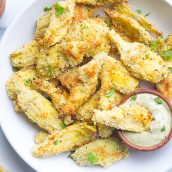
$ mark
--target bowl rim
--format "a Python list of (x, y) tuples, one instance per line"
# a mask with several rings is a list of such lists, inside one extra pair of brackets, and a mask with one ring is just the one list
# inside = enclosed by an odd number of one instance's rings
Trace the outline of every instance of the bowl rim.
[(1, 0), (0, 3), (0, 16), (1, 18), (5, 10), (6, 4), (6, 0)]
[[(153, 151), (158, 149), (164, 146), (172, 137), (172, 123), (171, 125), (171, 131), (167, 137), (161, 142), (160, 143), (153, 146), (147, 147), (145, 147), (134, 144), (127, 139), (124, 134), (124, 131), (120, 130), (119, 129), (118, 134), (120, 138), (125, 144), (134, 149), (140, 151), (148, 152), (149, 151)], [(146, 93), (155, 95), (161, 98), (168, 106), (172, 114), (172, 105), (168, 99), (162, 94), (155, 90), (140, 88), (142, 89), (139, 89), (125, 96), (122, 100), (119, 105), (121, 105), (125, 103), (128, 99), (135, 95)], [(171, 114), (171, 118), (172, 120), (172, 116)]]

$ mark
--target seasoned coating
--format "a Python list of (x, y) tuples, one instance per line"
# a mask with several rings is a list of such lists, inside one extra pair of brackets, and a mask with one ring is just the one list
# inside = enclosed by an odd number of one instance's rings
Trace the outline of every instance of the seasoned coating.
[(79, 147), (90, 142), (93, 138), (94, 134), (96, 131), (95, 127), (89, 126), (85, 123), (80, 123), (78, 124), (72, 125), (67, 127), (61, 131), (59, 132), (55, 132), (48, 136), (46, 140), (41, 144), (35, 147), (33, 151), (33, 155), (40, 158), (43, 157), (51, 156), (60, 154), (61, 153), (71, 151), (75, 149), (75, 148), (79, 146)]
[(95, 56), (90, 62), (85, 65), (78, 68), (79, 77), (78, 75), (79, 82), (75, 86), (70, 89), (70, 93), (68, 94), (64, 91), (62, 89), (58, 90), (52, 85), (47, 81), (39, 80), (37, 82), (37, 89), (38, 89), (48, 94), (52, 100), (57, 110), (61, 112), (61, 114), (66, 115), (71, 115), (75, 114), (77, 109), (84, 103), (88, 100), (95, 91), (98, 83), (98, 80), (101, 69), (101, 67), (105, 58), (103, 53)]
[(14, 100), (13, 103), (14, 110), (17, 112), (23, 112), (23, 111), (19, 105), (17, 100)]
[(55, 84), (54, 84), (42, 79), (35, 79), (33, 82), (33, 84), (36, 90), (40, 91), (48, 95), (51, 99), (53, 104), (57, 111), (61, 114), (62, 112), (63, 106), (67, 103), (68, 95), (64, 90), (59, 87), (56, 87)]
[(88, 166), (99, 165), (105, 167), (106, 167), (117, 161), (122, 159), (128, 157), (128, 148), (117, 138), (111, 138), (107, 139), (99, 139), (92, 142), (84, 146), (77, 149), (71, 156), (75, 161), (78, 165), (83, 166)]
[(48, 136), (48, 133), (41, 131), (37, 133), (34, 137), (34, 141), (36, 144), (40, 144), (43, 143)]
[(74, 22), (79, 21), (81, 21), (87, 18), (92, 17), (95, 12), (96, 12), (98, 8), (96, 7), (95, 7), (88, 5), (76, 4), (75, 7), (74, 16), (74, 20), (73, 18)]
[(58, 77), (58, 79), (61, 83), (61, 84), (70, 90), (79, 83), (79, 75), (78, 68), (76, 67), (74, 67), (72, 68), (68, 70), (67, 70)]
[(138, 87), (139, 83), (139, 81), (130, 74), (127, 69), (123, 66), (121, 62), (116, 60), (113, 58), (109, 56), (108, 55), (105, 62), (103, 65), (101, 73), (100, 78), (102, 82), (102, 85), (106, 86), (109, 85), (109, 90), (112, 88), (116, 89), (115, 90), (124, 94), (128, 94), (133, 91)]
[(101, 54), (96, 55), (90, 62), (83, 66), (79, 67), (78, 71), (79, 73), (79, 78), (81, 82), (76, 85), (78, 86), (73, 87), (70, 91), (70, 95), (68, 99), (68, 101), (66, 105), (64, 105), (63, 110), (64, 114), (75, 114), (76, 110), (92, 96), (96, 90), (97, 84), (98, 86), (98, 80), (102, 65), (104, 61), (105, 57), (104, 53), (99, 53)]
[(16, 51), (12, 53), (10, 57), (11, 57), (11, 62), (14, 67), (23, 68), (23, 67), (27, 67), (31, 65), (34, 65), (36, 62), (36, 55), (38, 54), (39, 50), (39, 46), (36, 40), (32, 40), (30, 41), (24, 46), (19, 50)]
[[(161, 49), (161, 51), (158, 51), (158, 49), (155, 50), (159, 53), (160, 56), (162, 52), (166, 52), (167, 54), (168, 59), (167, 57), (167, 59), (163, 57), (165, 63), (168, 69), (168, 76), (156, 85), (156, 88), (162, 93), (170, 100), (172, 100), (172, 35), (168, 35), (164, 42), (164, 45)], [(159, 46), (159, 41), (158, 44), (155, 45)]]
[[(74, 16), (74, 12), (75, 4), (73, 1), (59, 1), (58, 3), (53, 6), (51, 11), (50, 14), (51, 14), (50, 23), (46, 31), (43, 39), (44, 43), (44, 45), (49, 47), (55, 44), (60, 42), (64, 37), (66, 34)], [(62, 15), (57, 16), (56, 11), (56, 5), (58, 5), (64, 10), (62, 14)]]
[(24, 87), (30, 88), (31, 89), (32, 82), (33, 80), (36, 76), (35, 68), (33, 67), (27, 67), (29, 68), (24, 68), (21, 70), (15, 73), (14, 74), (7, 82), (7, 84), (6, 84), (8, 96), (12, 99), (16, 99), (17, 97), (18, 92), (20, 92), (20, 90)]
[(125, 41), (113, 30), (111, 30), (109, 34), (110, 40), (111, 38), (112, 43), (116, 44), (120, 52), (121, 56), (121, 60), (124, 66), (130, 71), (132, 75), (139, 79), (142, 79), (153, 83), (157, 83), (167, 77), (167, 69), (164, 62), (160, 56), (156, 53), (152, 51), (151, 50), (151, 49), (143, 44), (135, 42), (134, 43), (130, 43)]
[(99, 97), (100, 92), (98, 90), (91, 98), (78, 109), (76, 115), (77, 113), (76, 117), (78, 120), (85, 121), (90, 121), (92, 118), (94, 113), (94, 109), (97, 109), (99, 104), (98, 105)]
[(114, 128), (101, 124), (98, 123), (97, 125), (98, 131), (98, 135), (99, 133), (100, 138), (109, 138), (112, 134), (114, 130)]
[(166, 78), (160, 82), (156, 85), (156, 88), (162, 93), (170, 100), (172, 100), (172, 74), (171, 70), (172, 69), (172, 65), (171, 64), (171, 69), (170, 66), (169, 69), (170, 71), (169, 72), (168, 76), (166, 77), (168, 78)]
[(95, 123), (100, 123), (115, 128), (128, 131), (137, 132), (141, 132), (149, 130), (151, 121), (153, 120), (151, 113), (145, 108), (139, 105), (135, 104), (132, 105), (126, 108), (125, 106), (115, 107), (111, 110), (94, 110), (95, 114), (93, 117), (93, 121), (97, 122)]
[(62, 74), (65, 69), (71, 66), (74, 66), (75, 64), (68, 60), (66, 56), (63, 55), (60, 51), (60, 49), (58, 45), (56, 45), (47, 49), (44, 48), (40, 50), (40, 51), (37, 56), (37, 67), (36, 65), (37, 72), (39, 76), (44, 78), (47, 79), (55, 78)]
[(88, 5), (97, 6), (101, 6), (108, 3), (112, 4), (115, 3), (127, 2), (129, 0), (101, 0), (103, 1), (95, 0), (75, 0), (76, 3), (81, 4)]
[(91, 57), (95, 56), (97, 53), (104, 52), (108, 53), (110, 50), (110, 42), (108, 37), (107, 34), (109, 31), (109, 29), (103, 19), (94, 17), (95, 18), (89, 18), (82, 21), (73, 23), (68, 32), (63, 43), (60, 45), (63, 53), (73, 61), (76, 61), (76, 63), (81, 63), (83, 59), (84, 56)]
[(117, 3), (114, 9), (116, 9), (114, 10), (121, 14), (125, 15), (134, 19), (143, 27), (149, 32), (152, 34), (156, 35), (157, 36), (161, 36), (162, 34), (162, 32), (158, 31), (158, 29), (153, 26), (146, 18), (144, 15), (140, 14), (137, 13), (132, 11), (127, 3), (119, 3), (118, 5)]
[(31, 90), (24, 88), (24, 90), (23, 88), (19, 94), (18, 93), (17, 100), (19, 105), (24, 112), (27, 117), (33, 122), (35, 123), (43, 129), (44, 129), (50, 133), (51, 133), (54, 131), (59, 131), (63, 128), (61, 126), (62, 122), (59, 118), (59, 115), (50, 102), (39, 93), (33, 90)]
[(50, 13), (51, 12), (44, 12), (46, 13), (37, 20), (36, 30), (35, 37), (38, 38), (43, 38), (44, 36), (44, 34), (49, 25), (51, 16)]
[(105, 13), (109, 16), (112, 21), (113, 28), (114, 28), (116, 32), (120, 33), (123, 37), (126, 37), (126, 40), (130, 41), (135, 42), (149, 43), (151, 40), (152, 39), (150, 34), (145, 29), (145, 28), (140, 25), (137, 21), (132, 18), (125, 15), (119, 13), (114, 10), (106, 9), (105, 8)]

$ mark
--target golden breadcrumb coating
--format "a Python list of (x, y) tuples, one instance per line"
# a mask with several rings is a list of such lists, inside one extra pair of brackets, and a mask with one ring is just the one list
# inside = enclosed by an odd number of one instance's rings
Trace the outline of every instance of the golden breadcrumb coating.
[(35, 68), (33, 67), (27, 67), (29, 68), (24, 68), (21, 70), (15, 73), (14, 74), (7, 82), (7, 84), (6, 84), (8, 96), (12, 99), (16, 99), (17, 97), (18, 92), (20, 92), (20, 90), (24, 87), (30, 88), (31, 89), (33, 79), (37, 76), (36, 75)]
[(164, 62), (160, 56), (156, 53), (152, 51), (151, 50), (151, 49), (143, 44), (135, 42), (134, 43), (130, 43), (125, 41), (113, 30), (111, 30), (109, 34), (110, 40), (111, 38), (112, 43), (116, 44), (120, 52), (121, 56), (121, 60), (124, 66), (130, 71), (132, 75), (139, 79), (145, 80), (153, 83), (157, 83), (167, 77), (167, 68)]
[(105, 9), (105, 13), (109, 16), (112, 21), (113, 28), (117, 31), (115, 32), (117, 32), (124, 37), (129, 41), (136, 42), (149, 43), (151, 40), (152, 39), (150, 34), (145, 29), (145, 28), (140, 25), (137, 21), (132, 18), (117, 12), (118, 11), (114, 10)]
[(35, 37), (38, 38), (43, 38), (46, 30), (48, 27), (50, 23), (50, 19), (51, 17), (50, 12), (45, 12), (43, 16), (39, 17), (38, 21), (37, 19), (36, 30)]
[(48, 136), (48, 133), (41, 131), (37, 133), (34, 137), (34, 141), (36, 144), (40, 144), (43, 143)]
[[(73, 1), (59, 1), (58, 3), (53, 6), (51, 11), (50, 12), (51, 17), (50, 18), (50, 23), (48, 27), (45, 32), (43, 39), (44, 43), (44, 45), (49, 47), (55, 44), (60, 42), (64, 37), (66, 34), (74, 16), (74, 12), (75, 4)], [(56, 13), (56, 7), (57, 5), (64, 9), (63, 14), (58, 16)]]
[(54, 108), (50, 102), (39, 93), (33, 90), (30, 90), (25, 88), (21, 90), (17, 97), (18, 104), (21, 108), (25, 114), (31, 121), (35, 123), (43, 129), (44, 129), (50, 133), (51, 133), (54, 131), (58, 131), (62, 130), (61, 123), (62, 125), (62, 121), (59, 119), (59, 115), (58, 113)]
[(128, 157), (128, 150), (127, 146), (122, 143), (118, 138), (109, 138), (107, 139), (99, 139), (92, 142), (84, 146), (77, 149), (71, 156), (75, 161), (78, 165), (83, 166), (88, 166), (99, 165), (105, 167), (109, 166), (110, 165), (115, 162), (127, 157)]
[(34, 156), (39, 158), (44, 157), (55, 155), (57, 155), (61, 153), (71, 151), (75, 149), (75, 148), (79, 146), (79, 147), (88, 143), (93, 140), (94, 132), (95, 134), (96, 130), (94, 127), (90, 126), (89, 126), (85, 123), (78, 123), (80, 124), (75, 124), (67, 127), (61, 131), (59, 132), (55, 132), (50, 135), (46, 138), (44, 142), (34, 148), (33, 153)]
[(137, 132), (141, 132), (146, 131), (150, 129), (150, 124), (153, 119), (151, 113), (145, 108), (139, 105), (135, 104), (132, 105), (126, 108), (125, 106), (115, 107), (111, 110), (94, 110), (95, 114), (93, 117), (93, 121), (97, 122), (95, 123), (100, 123), (115, 128), (128, 131)]
[(144, 15), (140, 14), (137, 13), (132, 11), (129, 6), (129, 4), (125, 3), (120, 3), (116, 5), (114, 9), (116, 11), (121, 14), (125, 15), (134, 19), (135, 20), (143, 27), (149, 32), (152, 34), (156, 35), (157, 36), (161, 36), (162, 34), (162, 32), (161, 32), (156, 28), (148, 21)]
[(27, 67), (31, 65), (34, 65), (36, 62), (36, 55), (38, 54), (39, 50), (39, 46), (36, 40), (32, 40), (30, 41), (20, 49), (12, 53), (10, 57), (11, 57), (11, 62), (14, 67), (23, 68), (23, 67)]

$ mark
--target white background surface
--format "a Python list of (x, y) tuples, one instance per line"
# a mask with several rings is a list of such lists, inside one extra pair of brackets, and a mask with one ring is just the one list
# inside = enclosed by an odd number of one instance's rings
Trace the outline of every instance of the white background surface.
[[(7, 141), (4, 136), (0, 128), (0, 167), (1, 165), (5, 167), (10, 171), (13, 172), (35, 172), (16, 154)], [(1, 38), (5, 30), (14, 18), (22, 8), (32, 1), (37, 1), (35, 0), (7, 0), (6, 8), (5, 12), (3, 16), (0, 20), (0, 38)], [(130, 171), (131, 170), (127, 171), (130, 172)], [(4, 113), (3, 115), (5, 115)], [(172, 172), (172, 170), (170, 171)]]

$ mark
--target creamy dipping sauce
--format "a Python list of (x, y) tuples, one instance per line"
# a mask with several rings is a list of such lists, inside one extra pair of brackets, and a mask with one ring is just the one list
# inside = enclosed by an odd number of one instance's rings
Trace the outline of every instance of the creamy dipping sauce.
[(143, 93), (137, 95), (132, 97), (125, 102), (122, 106), (129, 106), (134, 103), (136, 103), (148, 109), (151, 113), (154, 119), (151, 123), (150, 127), (150, 131), (146, 131), (141, 133), (125, 132), (124, 133), (124, 134), (128, 141), (138, 146), (146, 147), (150, 147), (156, 145), (160, 143), (170, 134), (172, 125), (171, 116), (172, 115), (169, 107), (165, 101), (157, 96), (153, 94)]

